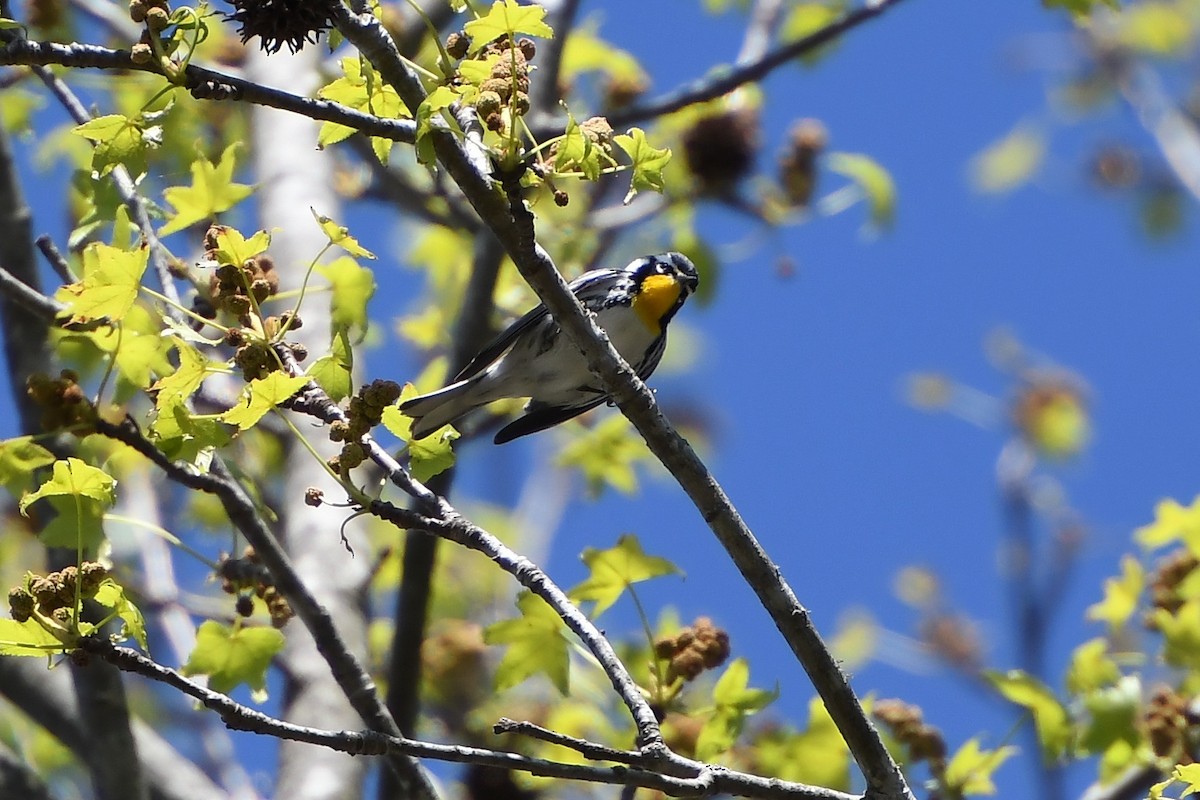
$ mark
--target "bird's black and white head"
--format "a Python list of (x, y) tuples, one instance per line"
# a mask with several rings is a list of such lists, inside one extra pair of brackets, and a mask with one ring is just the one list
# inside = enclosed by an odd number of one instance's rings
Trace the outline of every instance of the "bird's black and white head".
[(661, 331), (688, 298), (698, 288), (699, 278), (695, 265), (685, 256), (676, 252), (642, 257), (632, 262), (627, 269), (632, 273), (634, 282), (632, 303), (635, 312), (651, 330)]

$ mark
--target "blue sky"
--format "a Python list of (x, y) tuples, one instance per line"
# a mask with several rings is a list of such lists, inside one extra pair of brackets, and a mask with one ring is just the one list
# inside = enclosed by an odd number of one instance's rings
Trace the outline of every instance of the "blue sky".
[[(780, 232), (725, 268), (719, 293), (710, 307), (688, 306), (679, 318), (697, 333), (702, 355), (691, 372), (654, 378), (662, 402), (702, 402), (717, 422), (709, 463), (822, 630), (830, 633), (847, 609), (865, 608), (890, 630), (911, 635), (915, 616), (895, 598), (891, 583), (902, 565), (927, 565), (942, 578), (947, 599), (981, 622), (992, 666), (1014, 667), (1007, 597), (996, 563), (1001, 527), (994, 477), (996, 457), (1009, 432), (915, 411), (903, 401), (905, 375), (933, 369), (1003, 398), (1012, 381), (988, 364), (982, 341), (997, 326), (1009, 326), (1025, 344), (1084, 376), (1091, 390), (1094, 440), (1082, 458), (1053, 472), (1088, 525), (1088, 536), (1052, 631), (1050, 663), (1056, 685), (1071, 646), (1102, 632), (1082, 616), (1159, 497), (1194, 497), (1200, 432), (1195, 416), (1200, 334), (1195, 229), (1152, 243), (1139, 231), (1130, 200), (1099, 194), (1086, 180), (1087, 153), (1096, 144), (1121, 138), (1148, 152), (1152, 145), (1129, 111), (1118, 105), (1079, 125), (1048, 110), (1055, 75), (1018, 64), (1066, 46), (1068, 23), (1036, 4), (911, 0), (853, 32), (815, 69), (786, 68), (767, 80), (762, 164), (770, 165), (793, 118), (816, 117), (831, 131), (831, 149), (867, 153), (891, 170), (900, 194), (895, 228), (875, 238), (862, 235), (862, 208)], [(637, 532), (647, 551), (674, 558), (688, 577), (655, 582), (641, 594), (650, 609), (675, 604), (685, 621), (705, 613), (730, 628), (735, 653), (749, 658), (755, 684), (782, 686), (778, 714), (800, 718), (812, 692), (769, 621), (673, 481), (647, 479), (639, 496), (572, 502), (548, 563), (558, 583), (571, 586), (585, 575), (577, 557), (584, 546), (609, 547), (621, 533)], [(699, 17), (694, 2), (663, 0), (648, 21), (645, 2), (583, 3), (585, 18), (602, 5), (602, 35), (640, 58), (661, 92), (737, 55), (739, 19)], [(1014, 715), (944, 669), (907, 670), (877, 661), (855, 672), (856, 688), (919, 703), (953, 746), (986, 731), (985, 746), (999, 745)], [(1049, 160), (1034, 183), (1006, 196), (980, 196), (966, 179), (969, 159), (1025, 119), (1052, 132)], [(493, 476), (523, 470), (550, 450), (544, 437), (501, 448), (476, 444), (463, 453), (465, 487), (509, 499), (522, 485), (518, 476), (496, 488)], [(702, 211), (704, 227), (716, 245), (737, 245), (756, 232), (743, 218), (715, 206)], [(1012, 763), (998, 774), (1003, 796), (1027, 796), (1026, 766)], [(33, 196), (40, 233), (58, 222), (55, 197)], [(605, 623), (613, 634), (636, 630), (630, 607), (622, 603)], [(384, 286), (399, 289), (413, 278), (384, 259), (377, 268)], [(377, 354), (367, 356), (372, 376), (403, 379)], [(372, 313), (385, 320), (406, 309), (385, 306), (390, 291), (376, 299)], [(774, 268), (781, 252), (796, 260), (798, 271), (785, 279)], [(382, 232), (367, 245), (386, 253), (390, 243)], [(1077, 770), (1071, 786), (1078, 791), (1091, 777)]]

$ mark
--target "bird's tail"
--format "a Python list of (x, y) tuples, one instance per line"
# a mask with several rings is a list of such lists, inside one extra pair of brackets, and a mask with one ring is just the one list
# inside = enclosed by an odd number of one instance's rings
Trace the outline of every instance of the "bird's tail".
[(457, 382), (437, 391), (411, 398), (400, 405), (400, 411), (413, 419), (412, 432), (413, 441), (424, 438), (444, 425), (451, 423), (481, 404), (472, 395), (473, 382), (469, 379)]

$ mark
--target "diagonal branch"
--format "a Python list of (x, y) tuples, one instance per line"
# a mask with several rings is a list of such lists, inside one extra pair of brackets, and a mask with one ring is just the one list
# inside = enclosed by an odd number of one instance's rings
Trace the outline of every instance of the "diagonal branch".
[[(496, 192), (494, 179), (477, 169), (465, 147), (447, 129), (435, 129), (432, 134), (439, 161), (506, 248), (517, 267), (573, 343), (582, 349), (592, 372), (600, 379), (604, 389), (638, 430), (656, 456), (676, 478), (763, 604), (810, 678), (864, 774), (870, 794), (889, 798), (912, 798), (900, 768), (888, 752), (843, 673), (815, 629), (808, 614), (705, 465), (659, 411), (654, 396), (621, 357), (571, 291), (543, 249), (537, 244), (533, 217), (521, 198), (519, 171), (502, 176), (505, 197)], [(412, 109), (425, 97), (423, 87), (399, 57), (386, 31), (371, 14), (356, 14), (338, 5), (335, 22), (340, 32), (367, 57)], [(880, 0), (801, 42), (811, 49), (864, 20), (877, 15), (900, 0)], [(638, 720), (642, 744), (661, 740), (645, 738), (648, 730)], [(468, 541), (473, 537), (465, 531), (453, 531)], [(443, 499), (434, 498), (444, 511), (450, 510)], [(418, 490), (429, 496), (428, 489), (418, 483)], [(798, 54), (789, 50), (786, 61)]]
[(768, 52), (759, 59), (718, 71), (709, 77), (700, 78), (654, 100), (611, 113), (607, 118), (614, 129), (621, 129), (632, 124), (649, 120), (681, 109), (690, 105), (718, 98), (741, 86), (759, 81), (778, 68), (829, 43), (842, 34), (882, 14), (902, 0), (870, 0), (865, 5), (848, 13), (840, 19), (804, 37)]

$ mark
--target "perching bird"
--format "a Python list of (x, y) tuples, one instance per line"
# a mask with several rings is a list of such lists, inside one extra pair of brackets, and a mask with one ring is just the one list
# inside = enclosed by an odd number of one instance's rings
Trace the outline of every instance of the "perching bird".
[[(565, 336), (541, 303), (510, 326), (471, 360), (450, 385), (437, 391), (409, 399), (400, 406), (401, 411), (414, 419), (412, 434), (414, 441), (490, 402), (506, 398), (531, 397), (523, 415), (500, 430), (494, 440), (497, 445), (548, 428), (575, 417), (609, 400), (578, 349)], [(694, 263), (678, 252), (640, 257), (624, 268), (591, 270), (569, 284), (584, 307), (593, 312), (614, 346), (643, 380), (657, 368), (665, 349), (667, 325), (699, 283)]]

